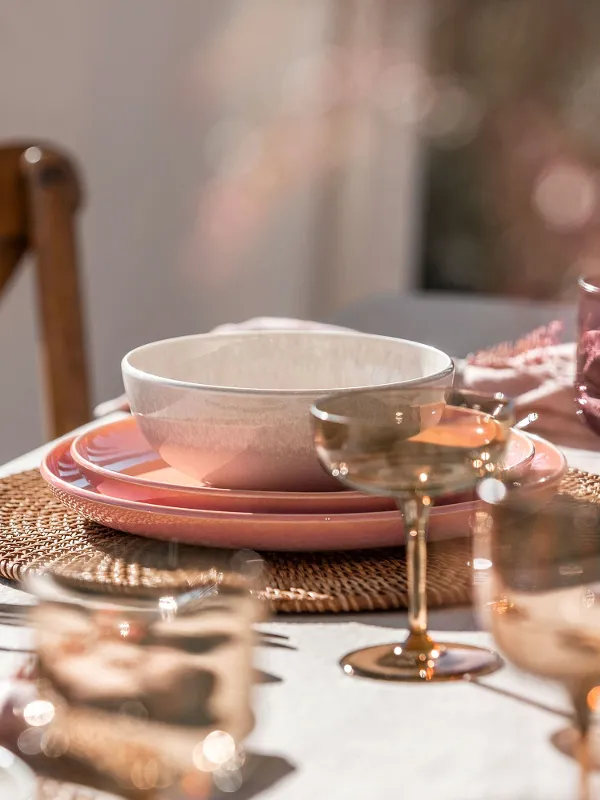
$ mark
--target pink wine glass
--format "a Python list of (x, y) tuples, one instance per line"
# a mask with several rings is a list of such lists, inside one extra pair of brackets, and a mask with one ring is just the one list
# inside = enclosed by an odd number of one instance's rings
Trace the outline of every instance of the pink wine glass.
[(600, 275), (588, 277), (580, 277), (579, 282), (579, 332), (577, 358), (576, 395), (576, 400), (581, 414), (591, 429), (600, 436)]

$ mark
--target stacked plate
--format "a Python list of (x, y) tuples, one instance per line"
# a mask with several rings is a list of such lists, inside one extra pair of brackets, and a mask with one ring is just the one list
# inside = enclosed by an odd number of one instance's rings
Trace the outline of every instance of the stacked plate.
[[(74, 439), (60, 442), (45, 457), (40, 471), (52, 490), (68, 507), (89, 519), (124, 532), (155, 538), (216, 547), (284, 551), (311, 551), (344, 550), (397, 545), (403, 543), (402, 520), (390, 500), (347, 490), (308, 492), (286, 492), (224, 489), (207, 486), (169, 466), (146, 441), (133, 417), (100, 426)], [(522, 482), (524, 491), (534, 491), (557, 484), (566, 470), (565, 458), (551, 443), (515, 430), (505, 466), (512, 480)], [(436, 540), (466, 536), (475, 502), (472, 497), (444, 497), (431, 513), (430, 540)]]

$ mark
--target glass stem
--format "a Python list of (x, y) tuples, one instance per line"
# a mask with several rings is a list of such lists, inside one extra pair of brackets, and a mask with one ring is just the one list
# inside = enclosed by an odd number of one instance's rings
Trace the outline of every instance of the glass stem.
[(427, 634), (427, 608), (426, 585), (427, 552), (426, 545), (426, 532), (429, 513), (429, 506), (424, 503), (422, 498), (416, 495), (408, 498), (398, 498), (398, 504), (403, 517), (405, 533), (408, 588), (408, 612), (409, 636), (403, 648), (411, 650), (426, 651), (434, 644)]

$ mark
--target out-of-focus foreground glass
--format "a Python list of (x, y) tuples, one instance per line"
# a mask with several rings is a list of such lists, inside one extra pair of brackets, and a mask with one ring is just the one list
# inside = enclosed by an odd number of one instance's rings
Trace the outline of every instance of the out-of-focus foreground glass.
[(346, 656), (341, 662), (346, 674), (396, 681), (422, 681), (449, 680), (497, 669), (499, 662), (496, 654), (488, 650), (464, 645), (439, 643), (432, 640), (427, 631), (426, 574), (426, 536), (429, 512), (435, 499), (442, 495), (473, 489), (479, 480), (501, 471), (514, 417), (511, 404), (504, 398), (454, 391), (446, 387), (359, 390), (331, 396), (318, 401), (312, 409), (315, 443), (318, 456), (326, 469), (348, 487), (375, 494), (388, 495), (396, 499), (404, 521), (408, 578), (409, 636), (402, 644), (383, 645), (360, 650)]
[(537, 676), (560, 683), (567, 691), (573, 703), (574, 717), (579, 733), (574, 750), (581, 763), (580, 800), (589, 799), (589, 731), (592, 717), (600, 701), (600, 505), (564, 495), (524, 496), (514, 492), (498, 491), (498, 487), (482, 484), (479, 491), (488, 504), (479, 514), (476, 536), (476, 555), (479, 563), (487, 568), (478, 570), (476, 592), (483, 619), (491, 631), (501, 652), (518, 667)]
[(580, 414), (595, 433), (600, 434), (600, 275), (593, 277), (580, 277), (579, 282), (579, 334), (577, 356), (576, 399)]
[(17, 745), (26, 754), (64, 761), (79, 772), (88, 770), (94, 777), (92, 784), (119, 793), (151, 792), (153, 798), (208, 797), (214, 783), (226, 791), (241, 787), (244, 758), (243, 741), (254, 725), (251, 706), (253, 623), (263, 614), (254, 594), (257, 561), (239, 555), (213, 558), (207, 550), (170, 547), (176, 561), (172, 569), (150, 570), (137, 586), (118, 586), (91, 576), (90, 564), (77, 564), (29, 578), (29, 587), (39, 600), (33, 616), (38, 657), (37, 697), (20, 710), (25, 724)]

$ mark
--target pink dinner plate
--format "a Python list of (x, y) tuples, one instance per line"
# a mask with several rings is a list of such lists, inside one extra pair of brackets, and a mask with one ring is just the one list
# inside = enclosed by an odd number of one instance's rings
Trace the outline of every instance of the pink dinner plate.
[[(71, 455), (82, 473), (96, 490), (107, 497), (124, 500), (204, 510), (236, 511), (266, 514), (279, 513), (315, 514), (368, 512), (393, 510), (396, 505), (389, 499), (352, 491), (312, 492), (275, 492), (221, 489), (209, 487), (169, 466), (147, 442), (133, 418), (105, 424), (81, 435), (72, 442)], [(515, 479), (522, 476), (531, 465), (535, 451), (534, 442), (525, 434), (514, 430), (507, 455), (507, 468)]]
[[(398, 545), (403, 543), (402, 523), (398, 511), (327, 514), (267, 514), (195, 509), (153, 504), (102, 495), (87, 479), (73, 459), (70, 451), (72, 440), (62, 440), (46, 455), (41, 466), (41, 473), (56, 496), (67, 506), (91, 520), (125, 532), (152, 538), (213, 547), (282, 551), (313, 551), (346, 550)], [(558, 449), (544, 440), (535, 437), (536, 454), (523, 484), (528, 490), (538, 490), (555, 485), (566, 470), (566, 461)], [(475, 500), (436, 507), (432, 510), (429, 537), (431, 541), (463, 537), (468, 532), (471, 514), (477, 505)]]

